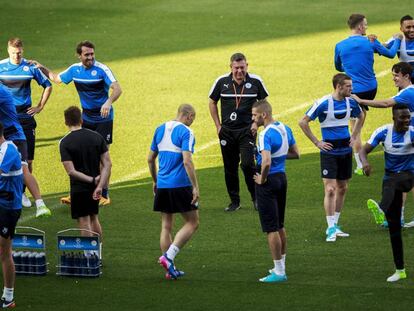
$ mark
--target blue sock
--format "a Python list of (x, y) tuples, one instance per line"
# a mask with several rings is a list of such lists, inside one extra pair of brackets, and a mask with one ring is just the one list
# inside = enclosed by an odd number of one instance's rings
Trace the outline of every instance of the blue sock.
[(108, 198), (109, 189), (107, 188), (103, 188), (102, 191), (102, 197), (107, 198)]

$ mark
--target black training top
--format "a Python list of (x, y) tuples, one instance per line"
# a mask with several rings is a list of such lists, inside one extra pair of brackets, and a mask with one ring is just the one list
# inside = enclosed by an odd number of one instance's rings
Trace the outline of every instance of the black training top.
[[(61, 139), (60, 144), (61, 161), (72, 161), (76, 170), (90, 176), (95, 177), (100, 175), (100, 160), (102, 154), (108, 151), (105, 141), (101, 135), (91, 130), (82, 128), (83, 129), (76, 130), (69, 133)], [(90, 191), (94, 189), (95, 185), (75, 179), (71, 177), (70, 180), (71, 190), (76, 191)]]
[(233, 129), (240, 129), (250, 126), (252, 122), (252, 106), (256, 101), (267, 97), (268, 93), (261, 78), (256, 75), (247, 73), (245, 80), (239, 86), (233, 79), (231, 73), (219, 77), (212, 86), (210, 93), (209, 98), (217, 102), (221, 99), (221, 117), (222, 127)]

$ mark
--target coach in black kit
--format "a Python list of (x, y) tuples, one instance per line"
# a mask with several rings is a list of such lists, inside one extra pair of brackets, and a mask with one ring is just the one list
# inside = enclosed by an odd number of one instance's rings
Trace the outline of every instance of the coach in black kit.
[[(260, 77), (256, 75), (247, 73), (248, 65), (245, 56), (240, 53), (236, 53), (231, 56), (230, 61), (231, 73), (222, 76), (217, 79), (211, 89), (209, 96), (210, 99), (209, 104), (210, 113), (217, 129), (217, 133), (220, 141), (225, 173), (225, 180), (227, 189), (231, 202), (225, 211), (237, 211), (240, 207), (238, 168), (241, 159), (241, 167), (244, 174), (246, 184), (250, 193), (255, 209), (255, 189), (253, 177), (255, 172), (254, 154), (255, 140), (257, 129), (256, 125), (252, 121), (252, 106), (258, 100), (264, 99), (269, 95)], [(221, 122), (218, 113), (217, 102), (221, 99)]]
[(77, 220), (80, 229), (85, 229), (99, 233), (102, 237), (102, 231), (98, 216), (98, 210), (99, 200), (102, 194), (102, 188), (106, 183), (110, 174), (111, 166), (111, 162), (107, 146), (103, 137), (99, 134), (88, 129), (82, 128), (81, 112), (79, 108), (72, 106), (65, 110), (65, 123), (68, 127), (70, 131), (60, 142), (60, 148), (61, 160), (64, 167), (70, 178), (71, 200), (71, 212), (72, 218)]

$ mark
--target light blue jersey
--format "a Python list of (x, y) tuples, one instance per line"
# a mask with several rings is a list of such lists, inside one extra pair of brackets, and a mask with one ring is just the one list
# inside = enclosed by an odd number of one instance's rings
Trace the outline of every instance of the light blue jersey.
[(182, 123), (177, 121), (170, 121), (163, 124), (156, 129), (151, 146), (151, 150), (158, 153), (159, 170), (157, 180), (157, 188), (174, 188), (191, 186), (191, 182), (184, 167), (182, 151), (194, 152), (195, 138), (191, 129)]
[(385, 168), (387, 172), (393, 172), (410, 171), (414, 173), (414, 129), (411, 125), (408, 131), (404, 132), (397, 132), (393, 130), (393, 124), (388, 124), (377, 129), (372, 135), (368, 142), (374, 149), (381, 142), (384, 148)]
[(7, 87), (13, 96), (14, 102), (18, 116), (21, 119), (31, 118), (31, 116), (27, 114), (27, 109), (32, 106), (31, 91), (31, 81), (35, 80), (38, 84), (44, 88), (52, 86), (51, 84), (45, 75), (34, 65), (29, 64), (26, 59), (23, 59), (20, 64), (16, 65), (11, 63), (8, 58), (0, 61), (0, 83)]
[(81, 105), (83, 110), (82, 115), (83, 120), (92, 123), (99, 123), (113, 120), (114, 115), (113, 106), (107, 118), (101, 117), (100, 110), (103, 104), (105, 103), (109, 96), (108, 94), (110, 86), (116, 80), (110, 69), (105, 65), (96, 61), (91, 67), (87, 68), (80, 63), (74, 64), (58, 75), (63, 83), (68, 84), (73, 81), (75, 85), (80, 98)]
[(4, 135), (7, 140), (26, 140), (23, 130), (20, 124), (18, 119), (14, 102), (12, 95), (8, 89), (4, 86), (0, 84), (0, 121), (4, 127)]
[(271, 152), (271, 165), (269, 175), (282, 172), (285, 172), (285, 163), (289, 148), (296, 143), (291, 129), (287, 126), (280, 122), (276, 122), (271, 124), (270, 124), (260, 133), (258, 141), (257, 151), (257, 155), (256, 157), (258, 165), (261, 165), (262, 161), (261, 151), (265, 150)]
[(330, 143), (334, 145), (334, 149), (330, 151), (320, 151), (323, 153), (338, 155), (350, 153), (352, 149), (349, 145), (350, 136), (349, 131), (349, 119), (360, 117), (361, 109), (356, 101), (351, 98), (346, 98), (340, 101), (336, 100), (330, 95), (326, 95), (314, 103), (314, 104), (305, 114), (312, 120), (318, 119), (320, 123), (322, 136), (322, 140)]
[(414, 86), (410, 85), (404, 89), (400, 90), (398, 94), (393, 97), (393, 98), (397, 104), (403, 104), (407, 105), (411, 115), (411, 120), (410, 125), (414, 126)]
[[(403, 62), (406, 62), (410, 64), (413, 68), (414, 70), (414, 40), (407, 40), (404, 36), (397, 52), (399, 60)], [(385, 44), (387, 48), (389, 48), (395, 44), (396, 39), (392, 38), (385, 43)], [(414, 77), (414, 72), (413, 70), (412, 77)], [(397, 41), (399, 40), (398, 38)]]
[(353, 93), (357, 93), (366, 92), (377, 88), (377, 82), (373, 68), (374, 60), (374, 52), (389, 58), (394, 58), (400, 45), (400, 39), (395, 40), (394, 44), (388, 49), (382, 45), (378, 40), (371, 42), (365, 37), (360, 35), (354, 35), (336, 44), (335, 49), (335, 54), (334, 58), (335, 68), (339, 71), (344, 72), (351, 77), (353, 84)]
[(10, 141), (5, 141), (0, 146), (0, 168), (1, 172), (0, 177), (0, 208), (18, 210), (22, 208), (23, 175), (20, 153), (18, 151), (16, 146)]

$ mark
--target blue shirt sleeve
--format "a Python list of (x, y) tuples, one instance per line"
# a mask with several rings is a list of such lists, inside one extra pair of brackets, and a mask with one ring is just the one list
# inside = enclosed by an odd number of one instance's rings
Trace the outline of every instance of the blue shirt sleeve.
[(338, 47), (338, 43), (335, 47), (334, 61), (335, 67), (337, 71), (344, 72), (344, 70), (342, 62), (340, 56), (339, 48)]
[(13, 148), (13, 146), (7, 146), (6, 150), (5, 151), (3, 155), (2, 153), (4, 152), (0, 150), (0, 158), (2, 158), (2, 160), (0, 164), (0, 170), (5, 173), (8, 173), (10, 170), (14, 162), (14, 157), (13, 157), (11, 148)]
[(319, 115), (321, 110), (321, 105), (322, 107), (323, 103), (315, 102), (313, 106), (307, 110), (306, 114), (311, 120), (315, 120)]
[(398, 94), (393, 97), (393, 98), (397, 104), (406, 104), (411, 105), (412, 99), (408, 94), (410, 94), (407, 92), (399, 92)]
[(47, 77), (42, 73), (40, 69), (34, 66), (31, 66), (31, 71), (37, 83), (44, 88), (52, 86), (51, 85), (51, 84)]
[(353, 99), (349, 99), (351, 108), (351, 117), (353, 118), (357, 118), (359, 117), (361, 113), (361, 109), (358, 103)]
[(384, 46), (377, 40), (376, 40), (373, 42), (371, 42), (372, 47), (373, 45), (374, 52), (379, 53), (377, 54), (385, 56), (389, 58), (394, 58), (396, 55), (401, 43), (401, 40), (399, 39), (395, 39), (392, 46), (389, 48), (388, 48)]
[(374, 148), (380, 144), (380, 143), (385, 141), (386, 134), (388, 130), (387, 129), (384, 125), (383, 127), (378, 128), (371, 136), (369, 140), (366, 142), (369, 144)]
[(59, 74), (59, 76), (62, 82), (66, 84), (68, 84), (73, 81), (73, 73), (72, 71), (73, 67), (69, 67), (64, 71)]
[(183, 127), (183, 132), (181, 141), (181, 145), (180, 147), (182, 151), (188, 151), (193, 153), (194, 151), (194, 145), (195, 141), (193, 133), (190, 129)]
[(150, 147), (151, 151), (156, 152), (158, 152), (158, 142), (162, 139), (162, 135), (160, 140), (160, 137), (159, 139), (160, 134), (163, 135), (164, 135), (164, 131), (161, 130), (161, 127), (159, 127), (155, 130), (152, 142)]
[(116, 80), (112, 72), (109, 68), (110, 67), (105, 66), (102, 70), (102, 78), (103, 78), (106, 85), (109, 86), (114, 82), (116, 82)]
[(295, 137), (294, 139), (293, 133), (291, 129), (289, 127), (285, 126), (287, 131), (288, 142), (289, 146), (290, 147), (295, 144), (296, 144)]

